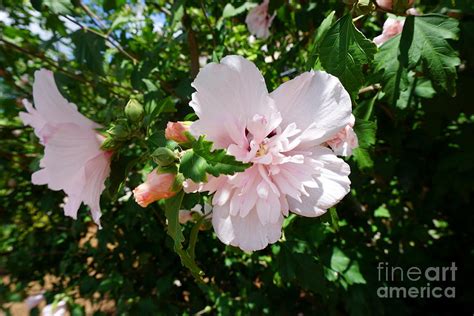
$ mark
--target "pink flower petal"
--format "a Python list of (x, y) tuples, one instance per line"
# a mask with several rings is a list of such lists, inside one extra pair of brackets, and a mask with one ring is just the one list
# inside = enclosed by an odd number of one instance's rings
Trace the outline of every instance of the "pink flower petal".
[(281, 236), (281, 229), (283, 220), (283, 216), (280, 215), (275, 223), (271, 223), (264, 225), (262, 225), (255, 210), (250, 211), (246, 217), (232, 216), (229, 213), (229, 206), (227, 203), (226, 205), (214, 207), (212, 221), (215, 231), (218, 237), (223, 243), (232, 245), (240, 248), (245, 251), (251, 251), (260, 250), (264, 248), (269, 244), (276, 242)]
[[(263, 77), (253, 63), (239, 56), (226, 56), (219, 64), (213, 63), (209, 64), (201, 70), (192, 85), (197, 90), (192, 96), (191, 105), (200, 119), (191, 126), (191, 132), (195, 135), (207, 135), (208, 139), (214, 141), (217, 147), (226, 148), (231, 144), (246, 145), (245, 131), (246, 123), (258, 115), (268, 118), (274, 113), (273, 101), (269, 96)], [(222, 122), (226, 122), (224, 129)]]
[(309, 145), (319, 145), (332, 137), (342, 128), (349, 123), (351, 111), (351, 101), (349, 95), (337, 78), (327, 73), (310, 71), (284, 83), (270, 94), (275, 100), (276, 107), (280, 112), (283, 119), (281, 125), (283, 128), (294, 122), (299, 129), (304, 131), (301, 137), (302, 143), (310, 143)]
[(350, 167), (341, 159), (336, 157), (329, 148), (321, 147), (315, 147), (312, 158), (323, 163), (323, 168), (320, 169), (320, 174), (314, 178), (318, 184), (318, 188), (308, 188), (309, 196), (302, 196), (301, 203), (292, 198), (288, 199), (290, 210), (296, 214), (308, 217), (314, 217), (319, 216), (325, 213), (327, 209), (338, 203), (350, 190), (350, 181), (348, 177), (350, 173)]
[(102, 151), (100, 147), (104, 139), (94, 130), (101, 126), (90, 120), (78, 112), (77, 107), (62, 97), (56, 86), (52, 72), (45, 70), (35, 72), (35, 81), (33, 85), (34, 107), (28, 102), (24, 102), (27, 112), (21, 112), (20, 117), (25, 125), (29, 125), (33, 127), (36, 134), (45, 148), (44, 156), (40, 162), (40, 169), (32, 175), (32, 184), (46, 185), (53, 190), (63, 190), (68, 196), (64, 209), (66, 215), (76, 218), (78, 210), (82, 202), (91, 208), (93, 220), (100, 226), (99, 219), (101, 215), (100, 206), (100, 196), (105, 187), (104, 182), (110, 173), (110, 153)]

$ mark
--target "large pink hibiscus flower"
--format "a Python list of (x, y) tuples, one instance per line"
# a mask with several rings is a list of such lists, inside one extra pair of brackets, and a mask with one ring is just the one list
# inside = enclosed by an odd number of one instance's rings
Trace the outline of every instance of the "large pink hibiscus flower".
[(283, 219), (290, 211), (296, 214), (309, 217), (319, 216), (342, 199), (350, 191), (350, 167), (327, 146), (327, 141), (332, 139), (351, 122), (351, 99), (337, 78), (324, 72), (307, 72), (283, 84), (269, 95), (263, 76), (252, 62), (238, 56), (226, 56), (220, 64), (212, 63), (202, 69), (193, 83), (195, 90), (190, 104), (199, 118), (189, 129), (195, 135), (204, 135), (214, 142), (216, 148), (225, 148), (240, 161), (253, 163), (251, 167), (241, 173), (230, 176), (211, 177), (207, 183), (196, 186), (188, 184), (186, 191), (200, 190), (214, 193), (212, 223), (219, 239), (226, 244), (236, 246), (246, 251), (260, 250), (280, 239)]

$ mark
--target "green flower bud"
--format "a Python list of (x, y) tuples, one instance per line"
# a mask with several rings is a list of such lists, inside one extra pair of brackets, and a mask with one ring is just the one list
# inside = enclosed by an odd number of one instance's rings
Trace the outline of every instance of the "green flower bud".
[(143, 106), (136, 100), (134, 99), (130, 99), (125, 108), (125, 113), (128, 119), (129, 119), (133, 122), (137, 122), (141, 120), (143, 118), (144, 112)]
[(130, 132), (128, 127), (126, 124), (122, 123), (114, 123), (107, 131), (107, 133), (111, 135), (114, 139), (121, 140), (126, 139), (129, 135)]
[(161, 166), (168, 166), (174, 163), (177, 159), (177, 157), (175, 153), (169, 149), (164, 147), (161, 147), (157, 149), (152, 153), (152, 157), (155, 162)]

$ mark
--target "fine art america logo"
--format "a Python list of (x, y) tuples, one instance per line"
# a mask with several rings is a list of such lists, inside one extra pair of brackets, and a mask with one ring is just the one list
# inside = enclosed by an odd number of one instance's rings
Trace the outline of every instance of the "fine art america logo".
[[(405, 269), (401, 267), (391, 266), (386, 262), (379, 262), (377, 267), (378, 273), (378, 281), (383, 282), (385, 286), (380, 286), (377, 290), (378, 297), (383, 298), (455, 298), (455, 286), (446, 286), (455, 282), (457, 268), (454, 262), (449, 266), (433, 267), (421, 268), (414, 266)], [(413, 281), (413, 286), (405, 286)], [(404, 283), (400, 286), (394, 286), (394, 282), (396, 284)]]

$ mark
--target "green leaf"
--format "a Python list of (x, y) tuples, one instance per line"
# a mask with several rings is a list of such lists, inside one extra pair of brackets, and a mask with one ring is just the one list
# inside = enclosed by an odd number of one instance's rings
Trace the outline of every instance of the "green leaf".
[(345, 281), (349, 284), (365, 284), (366, 282), (364, 278), (360, 272), (358, 262), (349, 258), (342, 250), (337, 247), (334, 247), (330, 262), (331, 269), (337, 272), (344, 277), (343, 281)]
[(74, 54), (76, 59), (79, 63), (84, 65), (91, 70), (99, 74), (103, 74), (103, 66), (105, 46), (105, 39), (93, 33), (82, 30), (78, 30), (72, 34), (71, 38), (75, 46)]
[(203, 136), (193, 142), (192, 149), (188, 150), (181, 159), (180, 172), (187, 178), (189, 178), (196, 182), (206, 181), (207, 173), (217, 177), (221, 174), (231, 175), (237, 172), (242, 172), (251, 165), (236, 160), (234, 156), (228, 155), (226, 151), (222, 149), (214, 150), (212, 148), (213, 143), (205, 140)]
[[(413, 38), (410, 44), (408, 66), (410, 68), (414, 67), (421, 61), (423, 66), (423, 70), (433, 82), (434, 86), (450, 93), (451, 95), (455, 95), (455, 86), (457, 77), (456, 68), (460, 63), (459, 55), (450, 45), (447, 41), (449, 39), (457, 39), (459, 31), (458, 21), (442, 15), (431, 14), (420, 16), (411, 16), (407, 17), (404, 28), (410, 29), (410, 22), (414, 24)], [(402, 40), (406, 39), (402, 36)]]
[(358, 262), (357, 261), (353, 261), (350, 266), (344, 274), (344, 276), (346, 280), (349, 284), (366, 284), (366, 281), (360, 271)]
[(339, 218), (337, 213), (336, 208), (333, 207), (329, 209), (330, 216), (331, 218), (331, 222), (334, 230), (337, 231), (339, 230)]
[(127, 16), (121, 15), (116, 18), (115, 18), (110, 27), (108, 31), (108, 33), (110, 33), (117, 28), (122, 25), (130, 22), (131, 20), (132, 22), (132, 18), (131, 16)]
[(319, 48), (319, 56), (321, 63), (325, 70), (339, 78), (346, 89), (354, 95), (363, 84), (365, 80), (362, 68), (364, 65), (370, 63), (376, 51), (376, 47), (374, 43), (366, 38), (353, 24), (351, 15), (347, 14), (337, 21), (327, 32), (322, 41)]
[(401, 35), (397, 35), (383, 44), (374, 58), (377, 72), (382, 72), (383, 91), (391, 104), (395, 105), (399, 97), (401, 92), (407, 90), (409, 84), (407, 75), (409, 74), (400, 61), (400, 50), (405, 48), (400, 46)]
[(357, 135), (360, 149), (361, 148), (368, 148), (373, 145), (375, 144), (376, 138), (376, 133), (377, 127), (375, 122), (363, 120), (361, 119), (357, 119), (355, 124), (354, 126), (354, 130)]
[[(421, 64), (424, 73), (432, 82), (435, 87), (454, 95), (457, 75), (456, 68), (460, 63), (457, 52), (452, 49), (447, 40), (457, 38), (458, 30), (458, 22), (445, 16), (432, 14), (421, 16), (410, 16), (406, 18), (402, 34), (391, 39), (382, 45), (375, 57), (376, 71), (382, 72), (383, 91), (391, 104), (395, 106), (401, 94), (406, 93), (410, 86), (410, 79), (408, 75), (408, 70), (414, 70)], [(406, 103), (401, 105), (405, 107)]]
[(333, 25), (335, 18), (335, 11), (332, 11), (322, 22), (318, 28), (315, 37), (313, 41), (312, 48), (310, 49), (310, 53), (308, 57), (308, 67), (315, 68), (317, 69), (318, 56), (317, 52), (318, 52), (321, 41), (329, 30), (332, 25)]
[(387, 209), (385, 205), (380, 205), (374, 212), (374, 217), (378, 217), (389, 218), (391, 217), (389, 210)]
[(287, 281), (294, 281), (302, 286), (302, 287), (312, 291), (315, 293), (324, 294), (325, 286), (324, 271), (322, 266), (313, 256), (296, 252), (289, 248), (287, 244), (283, 243), (277, 258), (279, 272), (282, 278)]
[(36, 10), (41, 11), (43, 8), (43, 6), (48, 8), (47, 9), (56, 14), (70, 14), (73, 10), (73, 5), (70, 0), (33, 0), (35, 1), (31, 1), (32, 5)]
[(374, 163), (372, 159), (368, 150), (363, 148), (357, 148), (353, 150), (353, 156), (360, 170), (368, 169), (372, 169)]
[(222, 18), (227, 18), (232, 17), (238, 15), (255, 6), (255, 4), (250, 2), (247, 2), (237, 8), (235, 8), (232, 4), (228, 3), (226, 5), (224, 8), (222, 16)]
[(344, 252), (338, 248), (334, 247), (330, 262), (331, 269), (332, 269), (342, 274), (348, 267), (350, 263), (350, 258), (346, 256)]
[(206, 160), (198, 155), (191, 149), (186, 152), (182, 158), (181, 161), (179, 170), (185, 177), (191, 179), (195, 182), (201, 182), (206, 181), (207, 177), (206, 173), (208, 166)]
[(212, 147), (213, 143), (205, 140), (202, 135), (198, 140), (194, 142), (193, 147), (193, 151), (198, 155), (204, 158), (208, 164), (207, 172), (215, 176), (219, 176), (221, 174), (231, 175), (237, 172), (242, 172), (251, 165), (236, 160), (233, 156), (227, 154), (227, 152), (223, 149), (213, 150)]
[(179, 222), (179, 212), (184, 194), (185, 192), (181, 191), (173, 197), (165, 201), (165, 215), (168, 221), (167, 232), (169, 236), (173, 239), (175, 247), (182, 247), (182, 242), (184, 242), (184, 237), (181, 226)]
[(358, 138), (359, 146), (358, 148), (354, 149), (353, 154), (354, 159), (360, 169), (369, 169), (373, 167), (373, 160), (371, 159), (369, 149), (375, 144), (376, 140), (376, 123), (371, 121), (367, 121), (362, 119), (356, 118), (356, 122), (354, 126), (354, 130)]

